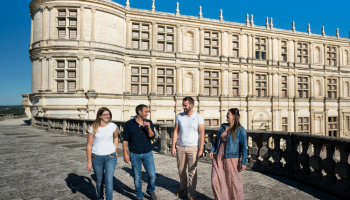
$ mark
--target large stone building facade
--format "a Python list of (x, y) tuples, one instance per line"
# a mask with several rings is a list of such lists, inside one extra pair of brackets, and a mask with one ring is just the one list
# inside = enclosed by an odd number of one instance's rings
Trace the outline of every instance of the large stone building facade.
[(311, 33), (309, 27), (307, 33), (297, 32), (293, 26), (292, 30), (274, 29), (272, 20), (266, 20), (266, 26), (254, 26), (253, 16), (248, 17), (245, 24), (225, 21), (222, 16), (217, 20), (202, 18), (201, 9), (198, 17), (181, 15), (178, 8), (175, 14), (156, 11), (153, 3), (151, 11), (131, 8), (129, 2), (124, 6), (109, 0), (33, 0), (30, 4), (31, 28), (30, 58), (32, 62), (32, 93), (24, 96), (23, 103), (29, 115), (94, 119), (99, 107), (105, 106), (111, 109), (114, 120), (127, 120), (135, 114), (134, 108), (141, 103), (150, 106), (150, 119), (156, 122), (173, 123), (176, 115), (182, 111), (182, 100), (184, 96), (192, 96), (196, 101), (194, 109), (203, 116), (208, 126), (218, 126), (225, 121), (227, 110), (235, 107), (240, 109), (242, 125), (248, 129), (261, 130), (289, 131), (337, 137), (350, 137), (350, 39), (326, 36), (323, 30), (321, 35)]

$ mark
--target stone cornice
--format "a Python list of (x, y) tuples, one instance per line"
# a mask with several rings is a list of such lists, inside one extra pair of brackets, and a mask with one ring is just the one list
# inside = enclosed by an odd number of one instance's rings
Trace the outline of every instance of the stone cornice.
[[(108, 0), (74, 0), (73, 4), (71, 0), (66, 0), (68, 5), (74, 4), (78, 7), (80, 7), (82, 3), (86, 4), (86, 8), (89, 8), (88, 4), (93, 3), (99, 4), (102, 6), (107, 6), (123, 13), (132, 19), (135, 16), (140, 19), (144, 20), (144, 17), (151, 18), (150, 20), (156, 20), (153, 18), (163, 21), (164, 19), (172, 21), (191, 23), (196, 24), (197, 27), (208, 26), (207, 28), (213, 30), (221, 31), (221, 29), (228, 30), (231, 28), (242, 29), (244, 31), (248, 31), (255, 32), (259, 34), (264, 34), (268, 33), (272, 35), (277, 34), (279, 38), (282, 34), (285, 37), (291, 37), (301, 39), (306, 41), (312, 39), (314, 40), (342, 43), (340, 42), (349, 43), (350, 39), (344, 38), (340, 38), (328, 36), (324, 36), (316, 34), (309, 34), (307, 33), (288, 30), (279, 29), (274, 27), (273, 29), (268, 29), (264, 26), (260, 26), (254, 25), (254, 27), (248, 26), (244, 23), (240, 23), (204, 18), (200, 18), (193, 16), (182, 15), (178, 16), (174, 13), (170, 13), (155, 11), (140, 9), (133, 8), (127, 9), (122, 5), (112, 1)], [(58, 0), (33, 0), (29, 6), (32, 12), (43, 5), (40, 4), (53, 4)], [(62, 1), (56, 3), (62, 4)], [(97, 9), (103, 9), (101, 8), (96, 8)]]

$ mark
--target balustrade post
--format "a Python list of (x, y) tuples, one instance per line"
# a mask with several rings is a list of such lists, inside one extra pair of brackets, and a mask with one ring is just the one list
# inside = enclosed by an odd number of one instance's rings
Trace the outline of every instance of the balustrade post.
[(320, 156), (320, 153), (322, 149), (322, 143), (314, 141), (312, 143), (314, 147), (314, 155), (309, 158), (309, 162), (310, 166), (314, 169), (314, 171), (310, 173), (310, 174), (312, 178), (320, 180), (323, 176), (322, 171), (323, 167), (322, 164), (322, 160)]
[(62, 132), (64, 133), (68, 131), (66, 131), (67, 127), (67, 123), (65, 119), (63, 121), (63, 125)]
[(325, 171), (327, 175), (323, 177), (323, 181), (324, 180), (330, 185), (328, 186), (332, 186), (336, 183), (335, 182), (337, 179), (335, 175), (335, 162), (333, 158), (335, 149), (334, 145), (330, 144), (324, 144), (326, 147), (327, 155), (326, 159), (323, 160), (323, 165), (324, 171)]
[(274, 162), (273, 164), (272, 162), (272, 165), (273, 167), (278, 169), (282, 168), (282, 165), (281, 160), (283, 156), (283, 152), (280, 147), (280, 144), (281, 136), (273, 136), (274, 145), (274, 149), (271, 152), (271, 157), (273, 158)]
[(160, 154), (164, 154), (166, 155), (168, 151), (167, 142), (167, 141), (169, 137), (168, 135), (166, 126), (160, 126), (161, 134), (160, 139), (161, 137), (161, 143), (160, 141), (161, 145)]
[(83, 124), (83, 133), (81, 134), (86, 135), (87, 133), (87, 131), (88, 129), (86, 121), (84, 119)]
[(249, 148), (249, 153), (251, 157), (251, 159), (249, 159), (249, 165), (252, 169), (255, 165), (256, 166), (260, 165), (259, 155), (258, 140), (259, 140), (258, 136), (254, 135), (255, 136), (251, 136), (252, 140), (252, 147)]
[(265, 166), (269, 166), (271, 165), (271, 161), (269, 161), (270, 155), (270, 149), (268, 144), (269, 138), (267, 135), (265, 135), (261, 137), (262, 139), (262, 146), (259, 151), (260, 156), (262, 157), (263, 161), (259, 162), (261, 163), (261, 165)]
[(347, 146), (339, 146), (340, 154), (340, 162), (336, 164), (335, 168), (335, 172), (337, 173), (340, 178), (341, 179), (336, 181), (336, 185), (345, 190), (350, 188), (350, 166), (348, 162), (350, 148)]

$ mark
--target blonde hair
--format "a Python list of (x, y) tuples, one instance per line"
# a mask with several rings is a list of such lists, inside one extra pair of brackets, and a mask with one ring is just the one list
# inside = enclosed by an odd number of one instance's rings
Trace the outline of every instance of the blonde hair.
[(112, 114), (110, 110), (106, 107), (101, 107), (98, 111), (96, 117), (96, 118), (91, 127), (92, 127), (92, 131), (94, 134), (98, 133), (98, 128), (101, 121), (100, 117), (102, 116), (103, 112), (108, 111), (110, 114), (109, 122), (111, 122), (112, 118)]

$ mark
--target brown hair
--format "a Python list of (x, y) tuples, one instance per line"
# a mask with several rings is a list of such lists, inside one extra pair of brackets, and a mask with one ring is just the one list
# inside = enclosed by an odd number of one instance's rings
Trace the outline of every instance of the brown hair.
[(191, 104), (194, 105), (194, 99), (191, 97), (186, 97), (182, 100), (184, 101), (188, 101), (190, 105)]
[(234, 140), (236, 140), (236, 131), (239, 126), (241, 126), (240, 122), (240, 118), (239, 109), (235, 108), (232, 108), (228, 111), (232, 113), (231, 114), (235, 116), (234, 123), (234, 125), (228, 130), (231, 131), (231, 134)]
[(95, 135), (98, 131), (98, 128), (101, 121), (100, 116), (102, 116), (102, 115), (104, 111), (108, 111), (110, 113), (110, 117), (109, 122), (111, 122), (112, 118), (112, 114), (110, 110), (106, 107), (101, 107), (98, 111), (96, 117), (96, 118), (92, 125), (92, 131)]

